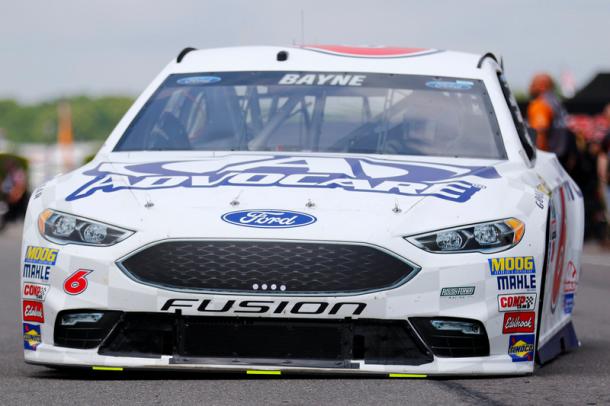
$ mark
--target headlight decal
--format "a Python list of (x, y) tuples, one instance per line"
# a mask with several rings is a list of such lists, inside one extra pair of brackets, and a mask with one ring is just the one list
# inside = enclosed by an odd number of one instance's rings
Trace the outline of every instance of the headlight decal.
[(513, 247), (519, 243), (523, 237), (525, 230), (525, 224), (516, 218), (509, 218), (500, 220), (480, 223), (446, 229), (405, 237), (407, 241), (429, 252), (438, 253), (459, 253), (472, 252), (491, 253), (503, 251)]
[(62, 245), (69, 244), (73, 244), (93, 246), (111, 246), (125, 239), (134, 233), (132, 231), (124, 229), (104, 223), (65, 213), (53, 210), (47, 209), (40, 214), (38, 221), (38, 226), (40, 234), (46, 239), (54, 243)]

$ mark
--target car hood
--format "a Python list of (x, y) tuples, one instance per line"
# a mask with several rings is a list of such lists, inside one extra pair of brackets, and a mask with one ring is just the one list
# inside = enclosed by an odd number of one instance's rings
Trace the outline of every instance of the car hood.
[[(504, 161), (440, 158), (388, 157), (355, 155), (226, 153), (166, 153), (116, 153), (101, 157), (82, 168), (58, 178), (45, 187), (45, 198), (53, 208), (134, 230), (153, 230), (160, 235), (170, 237), (262, 237), (261, 230), (239, 227), (222, 220), (225, 214), (236, 211), (272, 210), (276, 212), (295, 211), (312, 216), (316, 221), (300, 228), (299, 232), (290, 231), (292, 238), (364, 240), (374, 233), (406, 235), (438, 228), (517, 215), (516, 211), (525, 189), (520, 166)], [(275, 236), (285, 238), (287, 230), (277, 230)]]

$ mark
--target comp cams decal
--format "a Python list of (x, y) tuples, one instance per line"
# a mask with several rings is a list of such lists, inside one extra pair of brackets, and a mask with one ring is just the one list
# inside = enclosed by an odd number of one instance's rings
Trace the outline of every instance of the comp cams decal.
[(242, 210), (226, 213), (221, 217), (223, 221), (239, 226), (259, 228), (291, 228), (305, 226), (316, 222), (316, 217), (305, 213), (283, 210)]
[(22, 276), (25, 279), (37, 282), (48, 283), (49, 281), (51, 267), (55, 265), (59, 251), (60, 250), (43, 247), (27, 246), (24, 262), (24, 266)]
[(459, 203), (465, 202), (484, 187), (476, 181), (484, 179), (495, 179), (500, 177), (494, 167), (476, 166), (463, 166), (418, 162), (393, 161), (367, 158), (261, 156), (257, 158), (242, 155), (208, 160), (156, 162), (139, 164), (101, 163), (95, 168), (82, 173), (91, 179), (66, 197), (67, 202), (82, 199), (97, 193), (112, 193), (122, 190), (146, 190), (180, 188), (206, 188), (228, 186), (341, 189), (347, 191), (380, 193), (409, 196), (428, 196)]
[(537, 297), (535, 293), (524, 293), (518, 294), (504, 294), (498, 296), (498, 308), (499, 312), (518, 311), (526, 311), (535, 309), (536, 301), (536, 297)]
[(32, 299), (42, 301), (44, 301), (49, 290), (49, 285), (46, 285), (34, 283), (23, 283), (22, 298), (25, 299)]
[(28, 323), (23, 323), (23, 331), (24, 349), (28, 350), (35, 351), (41, 342), (41, 326)]

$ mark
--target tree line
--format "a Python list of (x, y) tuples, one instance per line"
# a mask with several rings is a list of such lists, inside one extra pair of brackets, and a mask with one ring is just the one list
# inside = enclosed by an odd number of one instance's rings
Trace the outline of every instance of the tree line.
[(9, 141), (18, 143), (23, 142), (52, 143), (57, 141), (58, 109), (58, 103), (67, 102), (71, 107), (74, 141), (81, 141), (104, 140), (133, 102), (133, 98), (122, 96), (109, 96), (93, 98), (85, 96), (76, 96), (68, 98), (42, 102), (34, 104), (21, 104), (13, 100), (8, 99), (0, 100), (0, 129)]

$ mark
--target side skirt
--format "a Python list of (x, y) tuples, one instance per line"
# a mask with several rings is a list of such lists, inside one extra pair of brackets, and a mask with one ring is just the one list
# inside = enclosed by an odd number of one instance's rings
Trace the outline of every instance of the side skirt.
[(540, 365), (544, 365), (563, 353), (567, 353), (576, 349), (581, 345), (577, 337), (572, 321), (570, 321), (560, 330), (545, 344), (537, 350), (537, 363)]

